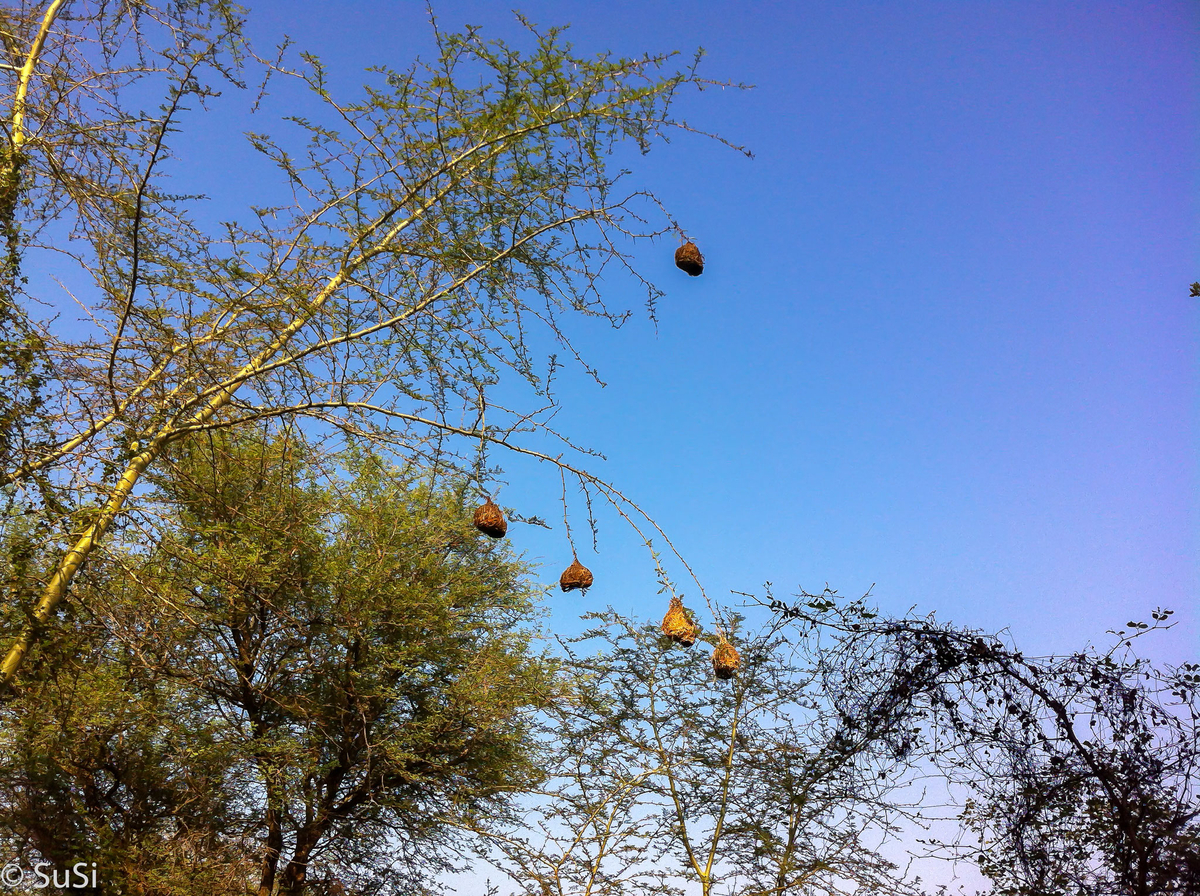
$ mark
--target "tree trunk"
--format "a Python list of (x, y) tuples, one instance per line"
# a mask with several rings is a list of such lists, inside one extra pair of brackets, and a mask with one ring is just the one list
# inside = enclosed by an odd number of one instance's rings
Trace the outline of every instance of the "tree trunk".
[(287, 865), (281, 878), (279, 896), (301, 896), (306, 882), (309, 861), (313, 851), (324, 835), (327, 825), (318, 821), (301, 829), (297, 836), (297, 843), (293, 856)]
[(266, 815), (267, 832), (266, 851), (263, 860), (258, 896), (272, 896), (274, 888), (276, 874), (283, 843), (281, 819), (278, 807), (273, 805), (268, 808)]

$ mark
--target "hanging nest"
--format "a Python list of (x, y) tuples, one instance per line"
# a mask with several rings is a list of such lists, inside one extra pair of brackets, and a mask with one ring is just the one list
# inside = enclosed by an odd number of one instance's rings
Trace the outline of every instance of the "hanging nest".
[(576, 556), (572, 563), (562, 574), (560, 578), (561, 589), (565, 592), (578, 589), (587, 590), (593, 583), (593, 574), (577, 560)]
[(477, 508), (474, 514), (474, 524), (477, 529), (488, 536), (497, 539), (504, 537), (507, 530), (507, 522), (500, 508), (492, 502), (489, 496), (484, 504)]
[(683, 605), (680, 597), (671, 597), (669, 608), (662, 621), (661, 628), (662, 632), (673, 641), (685, 647), (694, 645), (699, 629), (692, 621), (689, 613)]
[(733, 678), (740, 665), (740, 656), (732, 644), (722, 634), (720, 642), (713, 652), (712, 662), (715, 674), (718, 679), (727, 680)]
[(698, 276), (702, 273), (704, 261), (702, 255), (694, 243), (689, 241), (677, 249), (675, 253), (675, 265), (691, 276)]

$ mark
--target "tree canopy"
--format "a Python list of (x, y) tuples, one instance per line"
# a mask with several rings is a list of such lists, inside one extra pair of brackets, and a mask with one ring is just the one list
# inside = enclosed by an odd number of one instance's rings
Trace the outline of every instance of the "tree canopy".
[(173, 892), (192, 876), (194, 892), (301, 893), (314, 863), (320, 880), (421, 880), (451, 864), (454, 825), (491, 824), (504, 816), (513, 796), (537, 782), (531, 715), (555, 695), (554, 669), (531, 641), (535, 591), (510, 551), (473, 531), (463, 505), (465, 491), (434, 488), (369, 456), (354, 457), (342, 481), (318, 481), (299, 437), (217, 431), (176, 444), (155, 483), (155, 496), (172, 522), (151, 551), (111, 551), (88, 567), (83, 596), (65, 634), (41, 654), (30, 685), (5, 711), (11, 723), (3, 764), (6, 826), (50, 862), (89, 854), (103, 863), (111, 892)]
[[(58, 1), (24, 8), (7, 22), (19, 64), (3, 71), (13, 88), (7, 123), (5, 223), (12, 247), (7, 308), (20, 305), (19, 266), (53, 256), (83, 284), (75, 298), (92, 318), (91, 330), (79, 339), (39, 324), (36, 339), (10, 342), (0, 362), (25, 373), (0, 410), (32, 417), (40, 437), (9, 440), (3, 482), (24, 496), (39, 482), (56, 486), (49, 516), (92, 507), (46, 574), (27, 629), (0, 664), (0, 675), (9, 683), (90, 553), (137, 497), (139, 483), (177, 440), (194, 433), (266, 419), (299, 419), (465, 475), (486, 491), (488, 447), (500, 446), (548, 461), (609, 501), (625, 503), (621, 494), (571, 461), (582, 455), (565, 435), (553, 451), (521, 441), (533, 431), (561, 438), (549, 428), (560, 353), (587, 366), (568, 335), (571, 315), (591, 316), (618, 326), (628, 312), (608, 308), (596, 285), (602, 272), (631, 269), (630, 245), (678, 227), (650, 192), (609, 167), (608, 158), (622, 142), (644, 151), (686, 125), (671, 114), (679, 90), (705, 83), (692, 68), (672, 71), (670, 54), (629, 58), (579, 56), (557, 31), (526, 24), (528, 49), (435, 29), (435, 56), (403, 70), (378, 69), (359, 98), (334, 96), (319, 59), (304, 55), (296, 69), (254, 58), (243, 41), (239, 9), (228, 2), (67, 4)], [(175, 141), (186, 139), (188, 106), (215, 101), (219, 85), (239, 85), (251, 66), (306, 85), (313, 114), (291, 117), (292, 132), (250, 135), (292, 199), (283, 205), (247, 208), (243, 219), (205, 230), (196, 214), (196, 197), (167, 190), (165, 179)], [(164, 98), (157, 114), (133, 113), (130, 101), (158, 89)], [(500, 378), (525, 404), (515, 407), (494, 398)], [(31, 352), (55, 375), (41, 382)], [(651, 313), (659, 290), (642, 279)]]

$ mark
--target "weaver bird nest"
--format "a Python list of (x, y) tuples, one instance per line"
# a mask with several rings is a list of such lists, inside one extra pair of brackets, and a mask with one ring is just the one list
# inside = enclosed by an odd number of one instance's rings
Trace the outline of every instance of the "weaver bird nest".
[(741, 661), (738, 652), (730, 642), (722, 634), (720, 642), (713, 652), (712, 661), (715, 675), (719, 679), (727, 680), (733, 678), (740, 665)]
[(691, 276), (698, 276), (703, 272), (704, 260), (702, 255), (694, 243), (689, 241), (677, 249), (675, 253), (675, 265)]
[(661, 629), (664, 634), (673, 641), (686, 647), (690, 647), (695, 641), (699, 631), (698, 626), (692, 621), (691, 616), (679, 597), (671, 597), (668, 611), (662, 620)]
[(585, 590), (593, 585), (593, 574), (577, 560), (576, 556), (572, 563), (562, 574), (560, 578), (560, 586), (563, 592), (579, 589)]
[(488, 536), (498, 539), (503, 537), (507, 530), (507, 523), (503, 514), (499, 507), (493, 503), (489, 497), (484, 504), (477, 508), (474, 514), (474, 524), (477, 529)]

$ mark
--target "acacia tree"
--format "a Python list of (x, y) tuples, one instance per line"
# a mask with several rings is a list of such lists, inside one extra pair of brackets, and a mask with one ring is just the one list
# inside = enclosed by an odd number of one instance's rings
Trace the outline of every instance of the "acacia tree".
[(154, 493), (174, 520), (152, 552), (119, 552), (111, 542), (85, 575), (107, 571), (63, 638), (50, 645), (34, 679), (10, 711), (19, 716), (5, 750), (3, 819), (16, 848), (63, 865), (82, 855), (99, 860), (106, 892), (154, 894), (229, 893), (295, 896), (338, 886), (349, 892), (390, 892), (401, 883), (423, 887), (450, 865), (456, 824), (490, 824), (505, 816), (512, 793), (526, 790), (539, 777), (530, 757), (529, 717), (556, 693), (552, 665), (532, 649), (530, 619), (535, 591), (507, 550), (474, 532), (462, 505), (466, 492), (433, 488), (370, 457), (360, 457), (334, 482), (320, 482), (300, 439), (218, 432), (173, 444)]
[[(71, 401), (73, 359), (44, 327), (29, 319), (25, 305), (40, 298), (27, 292), (27, 256), (32, 250), (35, 271), (69, 278), (80, 269), (106, 291), (137, 290), (137, 262), (123, 285), (116, 280), (118, 260), (106, 254), (132, 241), (135, 260), (142, 243), (160, 242), (171, 235), (173, 202), (155, 188), (154, 179), (168, 154), (167, 137), (186, 101), (212, 95), (206, 73), (231, 78), (243, 56), (235, 7), (221, 0), (156, 5), (137, 2), (94, 4), (55, 0), (7, 4), (0, 12), (0, 37), (5, 51), (0, 73), (6, 88), (4, 142), (0, 149), (0, 227), (4, 244), (4, 263), (0, 278), (0, 363), (5, 374), (1, 463), (5, 483), (33, 484), (56, 511), (49, 473), (64, 474), (62, 466), (36, 463), (52, 455), (78, 420), (62, 414), (62, 403)], [(150, 84), (167, 99), (157, 115), (129, 107), (125, 94)], [(93, 423), (120, 400), (112, 389), (102, 404), (92, 406)], [(56, 492), (58, 500), (69, 499), (69, 490)]]
[(593, 616), (594, 628), (568, 645), (568, 664), (578, 685), (572, 699), (554, 707), (544, 739), (549, 777), (541, 788), (525, 796), (518, 826), (481, 837), (482, 855), (511, 879), (516, 892), (560, 896), (628, 893), (779, 894), (848, 892), (891, 894), (919, 892), (876, 848), (904, 811), (888, 796), (909, 765), (910, 705), (903, 697), (912, 670), (894, 656), (859, 653), (856, 641), (833, 639), (816, 626), (800, 637), (783, 638), (777, 625), (736, 635), (744, 663), (733, 681), (714, 681), (707, 637), (690, 650), (674, 646), (654, 627), (645, 627), (610, 612)]
[[(997, 892), (1013, 896), (1066, 891), (1087, 896), (1173, 894), (1200, 894), (1200, 742), (1199, 667), (1191, 663), (1179, 669), (1160, 669), (1132, 652), (1131, 632), (1120, 632), (1121, 640), (1107, 651), (1082, 651), (1063, 657), (1031, 658), (993, 641), (968, 647), (978, 658), (971, 677), (950, 676), (935, 698), (942, 702), (936, 719), (942, 732), (939, 761), (951, 780), (971, 793), (962, 820), (974, 841), (960, 840), (953, 852), (967, 855), (996, 883)], [(1167, 619), (1170, 611), (1154, 611), (1155, 626)], [(1131, 623), (1133, 633), (1150, 626)]]
[[(629, 242), (675, 227), (650, 192), (632, 187), (606, 161), (622, 140), (643, 150), (686, 124), (671, 117), (672, 102), (683, 85), (704, 86), (694, 69), (671, 73), (666, 55), (627, 59), (578, 56), (556, 31), (527, 27), (527, 51), (466, 34), (436, 34), (433, 60), (398, 71), (376, 69), (361, 99), (334, 97), (318, 59), (305, 56), (299, 72), (269, 64), (275, 75), (301, 79), (310, 91), (312, 114), (291, 119), (300, 137), (251, 136), (292, 198), (284, 205), (250, 208), (247, 219), (208, 233), (193, 222), (191, 202), (163, 185), (173, 143), (186, 130), (188, 105), (214, 97), (213, 77), (233, 82), (245, 57), (236, 7), (221, 0), (158, 4), (143, 0), (98, 4), (55, 0), (22, 6), (6, 25), (13, 66), (5, 176), (9, 228), (69, 215), (78, 241), (64, 244), (62, 226), (21, 230), (19, 250), (26, 268), (50, 249), (75, 264), (87, 287), (75, 297), (95, 323), (91, 337), (71, 341), (44, 327), (38, 347), (57, 376), (50, 443), (28, 445), (10, 458), (3, 480), (18, 492), (41, 480), (97, 504), (63, 526), (75, 534), (58, 556), (0, 670), (8, 684), (80, 568), (134, 497), (139, 482), (175, 441), (195, 432), (266, 418), (303, 417), (470, 474), (483, 488), (486, 446), (499, 445), (550, 461), (614, 502), (622, 496), (563, 455), (572, 443), (547, 452), (521, 442), (522, 434), (548, 430), (558, 352), (579, 359), (564, 322), (572, 312), (620, 324), (626, 313), (609, 310), (597, 290), (600, 274), (629, 268)], [(160, 84), (165, 104), (153, 115), (130, 114), (125, 96)], [(530, 404), (508, 409), (491, 398), (502, 374), (524, 385)], [(643, 281), (651, 311), (659, 291)], [(540, 362), (539, 345), (558, 346)]]
[(1134, 653), (1135, 638), (1170, 625), (1171, 610), (1154, 610), (1152, 623), (1130, 622), (1107, 651), (1087, 649), (1065, 656), (1031, 657), (997, 637), (938, 623), (931, 618), (865, 618), (839, 613), (822, 617), (813, 613), (811, 594), (795, 602), (765, 601), (782, 623), (829, 626), (869, 655), (906, 656), (910, 675), (898, 694), (909, 706), (908, 746), (943, 774), (955, 792), (967, 794), (960, 815), (964, 831), (954, 843), (934, 842), (933, 855), (971, 859), (1005, 896), (1068, 893), (1090, 896), (1149, 896), (1153, 894), (1195, 894), (1200, 880), (1200, 801), (1200, 665), (1158, 668)]

